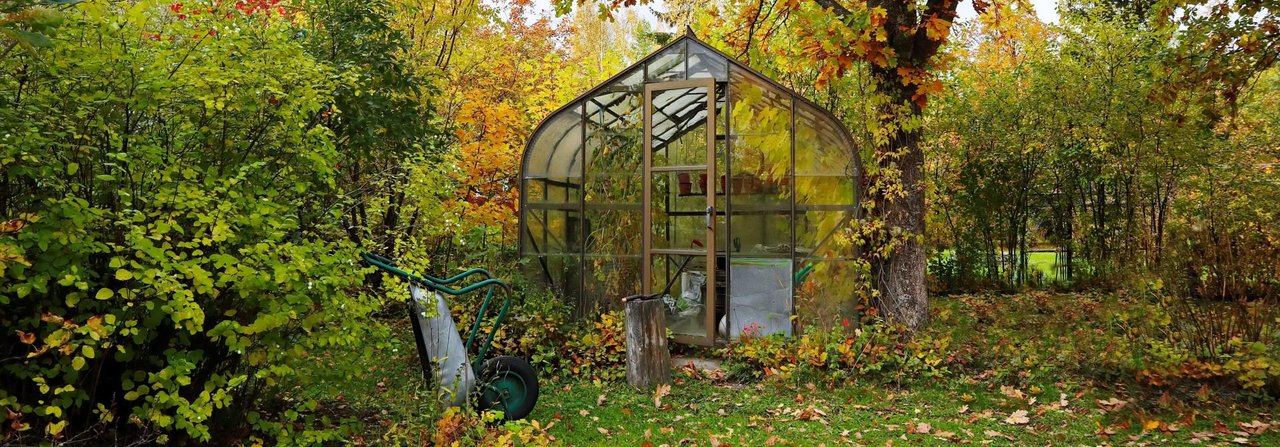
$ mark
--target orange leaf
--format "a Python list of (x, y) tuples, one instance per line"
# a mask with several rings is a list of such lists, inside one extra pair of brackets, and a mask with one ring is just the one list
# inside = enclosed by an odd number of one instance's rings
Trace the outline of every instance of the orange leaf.
[(929, 18), (924, 24), (926, 28), (926, 35), (930, 40), (939, 41), (946, 39), (949, 34), (951, 23), (950, 22), (935, 15)]
[(33, 344), (36, 338), (35, 333), (29, 333), (19, 330), (16, 331), (20, 341), (24, 344), (29, 344), (27, 345)]

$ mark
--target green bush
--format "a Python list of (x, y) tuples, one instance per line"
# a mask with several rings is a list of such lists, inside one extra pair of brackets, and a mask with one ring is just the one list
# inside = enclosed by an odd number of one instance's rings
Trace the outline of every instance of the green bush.
[(895, 325), (873, 316), (865, 318), (859, 327), (833, 330), (813, 330), (798, 337), (784, 338), (780, 335), (761, 336), (748, 333), (743, 334), (738, 341), (723, 348), (721, 352), (729, 361), (731, 375), (788, 379), (798, 370), (809, 369), (828, 374), (835, 378), (858, 377), (902, 383), (914, 380), (941, 377), (949, 372), (948, 366), (953, 360), (950, 351), (951, 337), (925, 333), (911, 336), (905, 327)]
[[(378, 299), (349, 292), (364, 279), (354, 249), (336, 224), (342, 199), (333, 133), (319, 121), (339, 111), (329, 107), (330, 96), (350, 78), (308, 54), (290, 21), (224, 9), (163, 15), (155, 4), (88, 2), (69, 14), (55, 45), (34, 55), (0, 59), (0, 95), (8, 104), (0, 110), (0, 216), (11, 220), (0, 233), (0, 324), (7, 332), (0, 344), (0, 404), (14, 417), (0, 429), (0, 442), (66, 438), (98, 429), (152, 436), (157, 442), (175, 436), (209, 441), (211, 423), (234, 404), (244, 403), (293, 374), (290, 364), (309, 351), (358, 346), (373, 324), (363, 316), (380, 304)], [(287, 437), (299, 415), (292, 408), (278, 425), (259, 424)], [(239, 410), (232, 416), (269, 417)]]

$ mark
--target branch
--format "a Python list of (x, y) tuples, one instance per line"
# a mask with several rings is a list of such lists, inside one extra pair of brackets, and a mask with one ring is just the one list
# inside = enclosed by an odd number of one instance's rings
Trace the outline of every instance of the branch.
[(945, 43), (947, 39), (932, 40), (928, 36), (926, 23), (932, 17), (939, 17), (949, 22), (948, 28), (953, 27), (957, 8), (961, 0), (928, 0), (925, 12), (915, 32), (915, 39), (913, 55), (916, 63), (915, 65), (922, 66), (937, 53), (940, 47)]
[(818, 5), (824, 8), (832, 9), (836, 16), (843, 21), (852, 15), (851, 11), (839, 3), (835, 0), (814, 0)]

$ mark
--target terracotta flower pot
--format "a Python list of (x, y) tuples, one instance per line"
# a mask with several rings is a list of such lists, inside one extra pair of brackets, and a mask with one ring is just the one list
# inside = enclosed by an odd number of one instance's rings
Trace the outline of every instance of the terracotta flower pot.
[(746, 183), (746, 188), (749, 193), (754, 194), (758, 194), (762, 192), (763, 188), (763, 184), (762, 180), (758, 177), (754, 175), (747, 175), (745, 179)]
[(689, 174), (685, 173), (680, 173), (678, 175), (679, 195), (685, 196), (692, 195), (692, 184), (691, 179)]

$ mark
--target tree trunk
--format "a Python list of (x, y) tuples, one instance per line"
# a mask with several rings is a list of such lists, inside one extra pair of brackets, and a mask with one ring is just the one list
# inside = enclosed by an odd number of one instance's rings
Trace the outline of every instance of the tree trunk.
[[(923, 170), (924, 158), (920, 145), (920, 132), (896, 130), (887, 150), (896, 151), (899, 155), (885, 158), (882, 164), (895, 165), (901, 172), (900, 182), (904, 190), (904, 195), (887, 200), (881, 211), (887, 228), (899, 228), (904, 235), (875, 275), (879, 292), (879, 308), (888, 319), (905, 325), (913, 331), (923, 328), (928, 320), (928, 306), (926, 283), (926, 269), (927, 257), (923, 243), (925, 226), (925, 196)], [(914, 115), (918, 115), (922, 112), (913, 103), (911, 107)], [(909, 98), (909, 94), (893, 97)]]
[(662, 301), (657, 299), (638, 299), (638, 297), (628, 297), (625, 306), (626, 375), (629, 385), (643, 389), (651, 388), (657, 385), (670, 382), (671, 378), (671, 362), (669, 349), (667, 344), (664, 305)]

